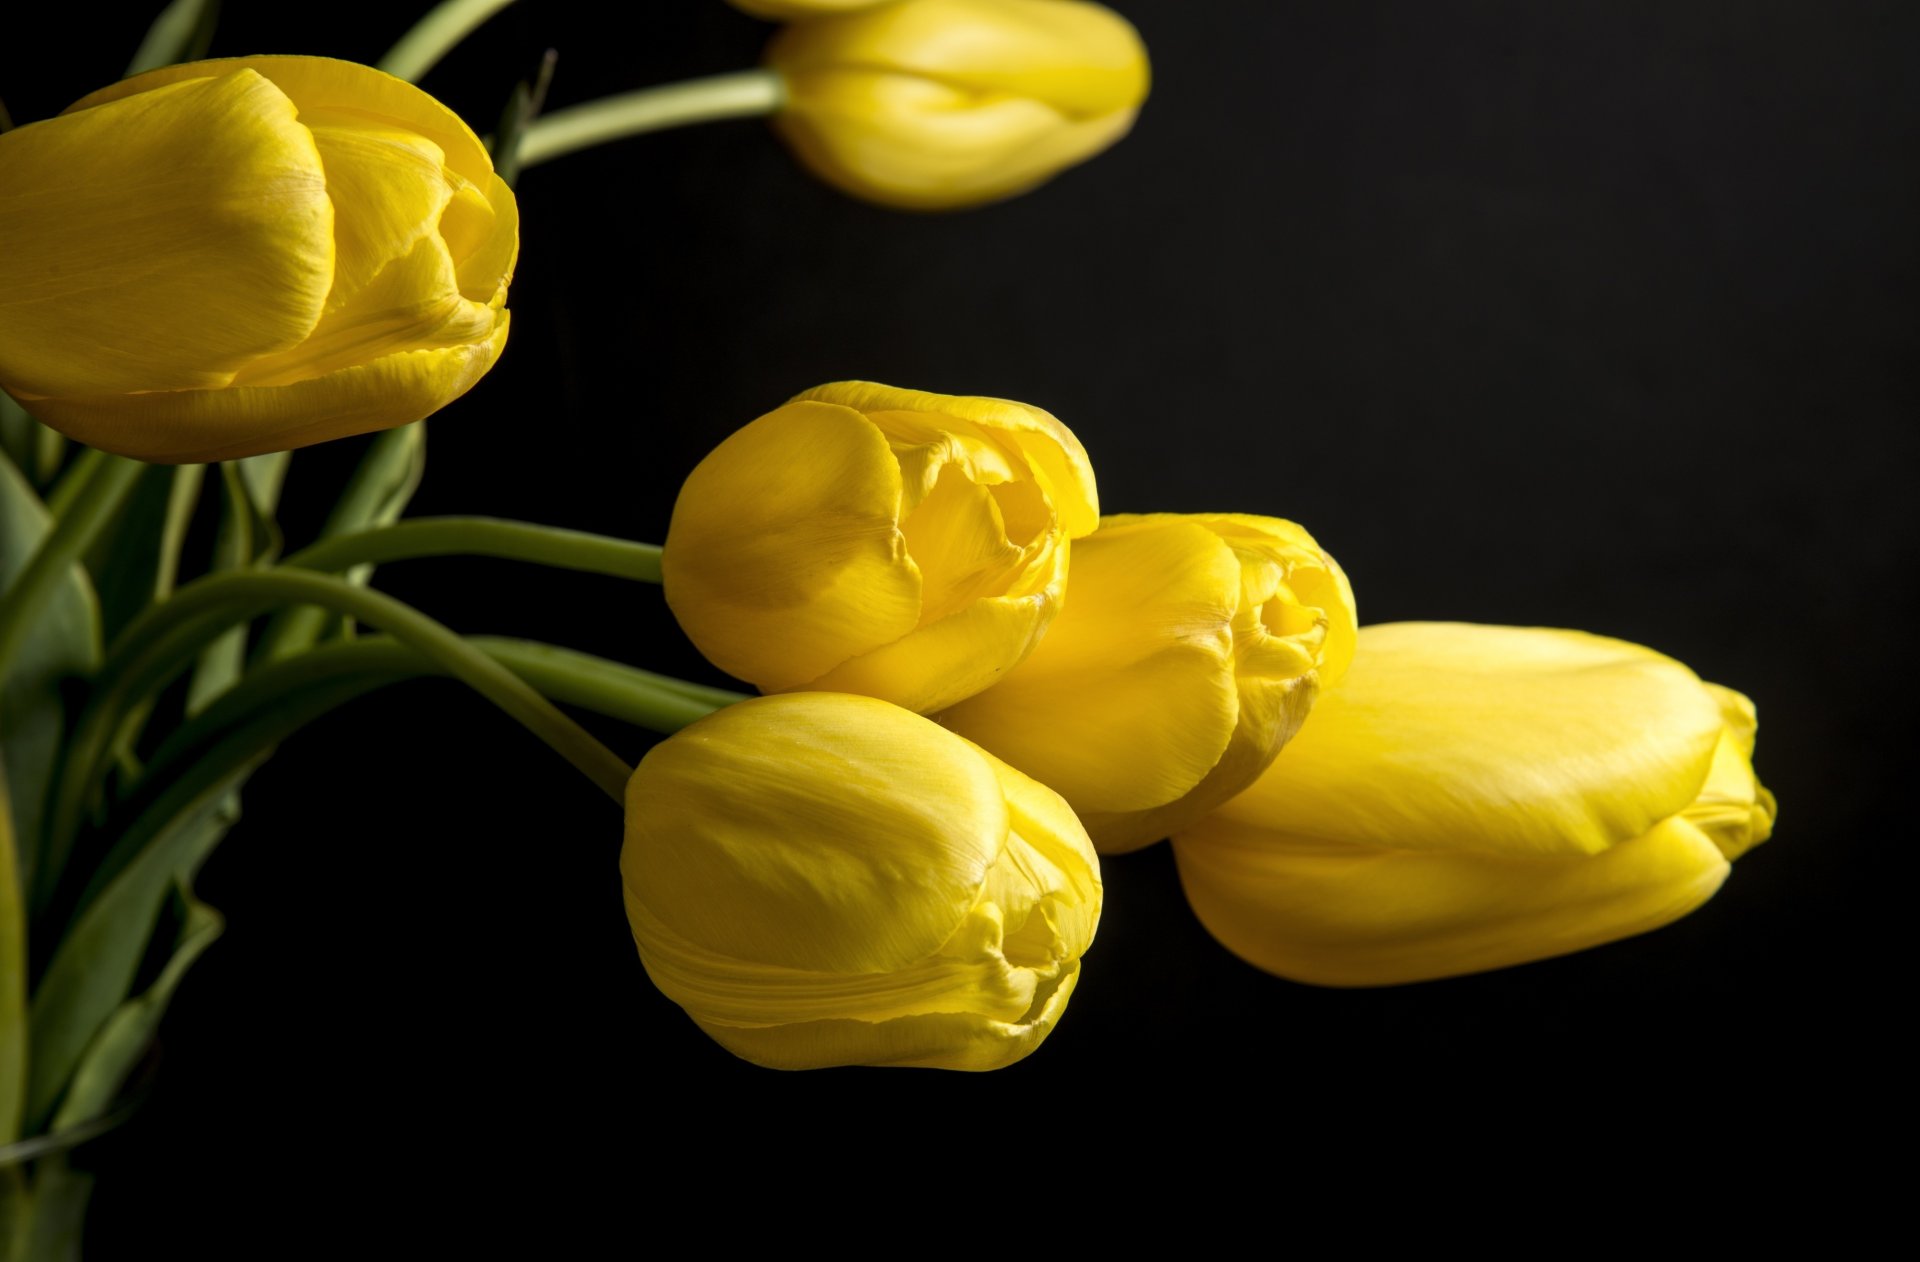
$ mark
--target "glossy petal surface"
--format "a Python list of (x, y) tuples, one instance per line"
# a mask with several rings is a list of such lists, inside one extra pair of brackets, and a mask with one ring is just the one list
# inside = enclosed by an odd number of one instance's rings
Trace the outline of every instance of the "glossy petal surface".
[(1706, 777), (1721, 730), (1720, 710), (1694, 674), (1681, 664), (1641, 646), (1578, 632), (1436, 623), (1405, 623), (1365, 627), (1354, 666), (1340, 685), (1326, 690), (1285, 756), (1222, 813), (1233, 819), (1284, 820), (1293, 835), (1396, 849), (1519, 855), (1593, 854), (1643, 833), (1693, 801)]
[(28, 125), (0, 137), (0, 377), (19, 398), (219, 387), (253, 359), (296, 345), (315, 327), (334, 274), (333, 217), (319, 152), (286, 96), (262, 76), (244, 68), (219, 77), (200, 77), (107, 106)]
[(1301, 724), (1314, 700), (1321, 662), (1330, 654), (1337, 671), (1351, 652), (1354, 597), (1338, 567), (1298, 525), (1278, 519), (1245, 516), (1163, 514), (1107, 517), (1098, 531), (1076, 542), (1065, 606), (1030, 657), (997, 685), (943, 712), (941, 721), (1057, 789), (1070, 801), (1103, 853), (1136, 849), (1192, 822), (1252, 784)]
[(462, 394), (498, 359), (509, 325), (503, 306), (518, 251), (517, 207), (476, 136), (451, 112), (416, 87), (365, 66), (312, 57), (250, 57), (171, 66), (97, 91), (56, 119), (0, 140), (0, 229), (11, 248), (0, 264), (0, 382), (49, 424), (91, 445), (154, 462), (206, 461), (255, 454), (417, 421)]
[(729, 437), (693, 471), (677, 500), (663, 563), (667, 599), (690, 638), (716, 665), (768, 692), (802, 689), (867, 693), (920, 712), (934, 712), (997, 682), (1028, 654), (1060, 607), (1075, 524), (1091, 528), (1097, 508), (1091, 467), (1073, 434), (1042, 410), (1003, 400), (940, 395), (847, 381), (809, 391)]
[(623, 875), (630, 921), (649, 976), (715, 1039), (745, 1058), (780, 1069), (858, 1063), (990, 1069), (1024, 1056), (1044, 1038), (1066, 1003), (1099, 917), (1099, 864), (1084, 831), (1058, 795), (927, 720), (872, 698), (803, 692), (740, 703), (687, 729), (651, 751), (631, 781)]
[(1398, 624), (1363, 629), (1347, 679), (1323, 696), (1303, 729), (1253, 788), (1175, 836), (1175, 852), (1191, 903), (1209, 930), (1237, 955), (1281, 976), (1328, 985), (1382, 985), (1481, 971), (1575, 951), (1657, 928), (1692, 911), (1716, 891), (1735, 856), (1770, 832), (1774, 801), (1752, 776), (1754, 710), (1744, 696), (1699, 681), (1681, 665), (1639, 646), (1575, 632), (1449, 624)]

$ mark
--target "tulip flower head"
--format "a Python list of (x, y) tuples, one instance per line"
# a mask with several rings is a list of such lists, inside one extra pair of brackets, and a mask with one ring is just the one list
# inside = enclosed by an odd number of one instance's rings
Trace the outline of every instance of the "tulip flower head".
[(1297, 980), (1336, 986), (1382, 985), (1475, 972), (1563, 954), (1651, 930), (1687, 914), (1717, 891), (1734, 859), (1771, 834), (1775, 802), (1752, 773), (1755, 709), (1739, 693), (1702, 682), (1682, 664), (1639, 646), (1579, 632), (1411, 622), (1364, 628), (1348, 677), (1321, 698), (1303, 729), (1255, 786), (1174, 839), (1183, 884), (1201, 921), (1228, 948), (1262, 969)]
[(1018, 194), (1111, 146), (1126, 134), (1148, 91), (1147, 54), (1134, 28), (1110, 9), (1077, 0), (901, 0), (789, 25), (769, 47), (768, 62), (785, 81), (787, 100), (775, 123), (804, 163), (824, 180), (858, 197), (903, 209), (945, 209), (972, 205)]
[(1, 134), (0, 138), (0, 384), (43, 423), (92, 446), (148, 461), (203, 462), (280, 450), (417, 421), (468, 390), (497, 359), (507, 336), (506, 291), (518, 250), (516, 203), (472, 130), (431, 96), (365, 65), (312, 57), (250, 57), (169, 66), (95, 92), (58, 117)]
[(1023, 659), (1053, 619), (1065, 588), (1070, 538), (1091, 532), (1099, 519), (1093, 473), (1082, 446), (1067, 428), (1043, 410), (1003, 400), (946, 396), (855, 382), (821, 386), (745, 426), (708, 455), (687, 478), (675, 505), (661, 564), (666, 599), (688, 636), (715, 665), (769, 693), (804, 689), (870, 694), (922, 713), (938, 710), (989, 686)]
[(1000, 684), (942, 713), (941, 722), (1057, 790), (1072, 804), (1103, 854), (1137, 849), (1182, 828), (1252, 784), (1304, 720), (1319, 684), (1338, 679), (1353, 651), (1356, 617), (1352, 591), (1338, 565), (1295, 523), (1258, 516), (1157, 514), (1107, 517), (1097, 532), (1076, 543), (1067, 606), (1033, 654)]
[(857, 1064), (991, 1070), (1025, 1057), (1047, 1036), (1068, 1002), (1099, 917), (1102, 891), (1097, 857), (1072, 812), (1055, 793), (926, 719), (872, 698), (823, 692), (746, 700), (699, 721), (651, 750), (630, 780), (621, 867), (631, 928), (649, 977), (711, 1036), (740, 1057), (768, 1067), (795, 1069)]

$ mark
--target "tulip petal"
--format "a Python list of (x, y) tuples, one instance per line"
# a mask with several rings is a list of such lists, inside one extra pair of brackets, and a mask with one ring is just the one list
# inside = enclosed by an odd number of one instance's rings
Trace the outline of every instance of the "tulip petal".
[(995, 684), (1039, 642), (1053, 616), (1057, 601), (1051, 591), (1024, 596), (981, 599), (942, 620), (918, 629), (900, 639), (850, 659), (802, 686), (810, 690), (855, 692), (882, 697), (922, 714), (936, 713)]
[(1236, 727), (1238, 711), (1232, 624), (1239, 601), (1240, 568), (1230, 548), (1201, 525), (1173, 520), (1098, 532), (1074, 543), (1068, 592), (1070, 615), (1055, 620), (1038, 646), (1004, 681), (942, 713), (941, 722), (1064, 795), (1082, 816), (1151, 810), (1190, 792), (1220, 760)]
[(1147, 94), (1147, 57), (1138, 35), (1121, 16), (1099, 5), (1059, 0), (917, 0), (914, 4), (889, 6), (851, 17), (799, 24), (784, 31), (769, 51), (769, 60), (794, 79), (845, 66), (881, 67), (941, 83), (972, 96), (1020, 97), (1046, 103), (1066, 116), (1085, 119), (1135, 107)]
[(1776, 811), (1774, 796), (1757, 783), (1751, 762), (1757, 727), (1757, 715), (1752, 702), (1741, 693), (1709, 683), (1705, 687), (1719, 705), (1725, 725), (1708, 777), (1696, 801), (1684, 810), (1683, 816), (1706, 834), (1730, 861), (1771, 837)]
[(717, 666), (770, 692), (806, 685), (842, 662), (905, 636), (920, 620), (920, 579), (894, 520), (901, 496), (900, 474), (883, 435), (856, 410), (800, 401), (758, 418), (725, 440), (689, 475), (674, 508), (662, 561), (665, 597), (686, 633)]
[(1093, 470), (1085, 449), (1072, 431), (1046, 410), (1009, 400), (985, 397), (953, 396), (893, 387), (870, 382), (848, 381), (827, 384), (797, 395), (795, 401), (810, 400), (850, 407), (864, 413), (916, 413), (953, 417), (1010, 440), (1045, 478), (1047, 491), (1065, 532), (1074, 539), (1091, 532), (1099, 525), (1098, 497)]
[(1043, 1042), (1067, 1006), (1080, 974), (1077, 961), (1063, 967), (1057, 979), (1036, 998), (1033, 1010), (1020, 1021), (994, 1021), (969, 1012), (927, 1013), (878, 1022), (833, 1019), (768, 1027), (729, 1026), (701, 1020), (701, 1028), (733, 1053), (763, 1066), (797, 1070), (852, 1064), (929, 1067), (968, 1071), (990, 1071), (1019, 1061)]
[(219, 387), (250, 360), (297, 344), (314, 328), (333, 277), (332, 215), (320, 155), (285, 94), (250, 68), (226, 73), (203, 66), (166, 89), (16, 129), (0, 141), (0, 376), (45, 419), (40, 397)]
[[(467, 298), (497, 306), (504, 302), (517, 260), (519, 246), (517, 202), (510, 187), (496, 175), (484, 187), (462, 184), (440, 223), (441, 234), (456, 265), (459, 290)], [(484, 214), (475, 201), (485, 201)]]
[(433, 234), (454, 192), (445, 175), (442, 152), (427, 139), (397, 127), (366, 125), (355, 119), (302, 111), (301, 121), (313, 134), (326, 169), (327, 193), (335, 208), (335, 238), (338, 254), (335, 280), (327, 303), (330, 313), (346, 305), (390, 263), (408, 256), (421, 239)]
[(1216, 816), (1200, 828), (1175, 837), (1175, 851), (1187, 896), (1207, 929), (1233, 952), (1269, 973), (1331, 987), (1388, 985), (1475, 972), (1565, 954), (1648, 931), (1684, 916), (1710, 898), (1730, 871), (1726, 860), (1702, 831), (1678, 817), (1593, 856), (1555, 858), (1393, 851), (1364, 846), (1329, 846)]
[(816, 693), (745, 701), (718, 712), (651, 750), (630, 782), (622, 875), (635, 900), (682, 940), (749, 964), (832, 973), (889, 973), (933, 956), (967, 916), (1008, 836), (1009, 816), (996, 775), (975, 750), (928, 720), (873, 698)]
[(407, 253), (364, 280), (361, 288), (346, 298), (343, 305), (328, 312), (305, 342), (289, 351), (254, 362), (234, 378), (234, 386), (279, 386), (298, 382), (402, 352), (484, 343), (498, 319), (494, 308), (462, 297), (446, 246), (434, 233), (418, 236)]
[(369, 66), (325, 57), (273, 55), (209, 60), (165, 67), (121, 81), (93, 93), (69, 108), (69, 112), (87, 109), (187, 79), (221, 75), (249, 69), (260, 73), (287, 95), (304, 117), (308, 112), (358, 116), (372, 123), (396, 124), (431, 141), (442, 151), (446, 165), (470, 182), (487, 187), (494, 170), (484, 144), (457, 114), (412, 84)]
[(1595, 854), (1648, 831), (1692, 802), (1707, 777), (1723, 724), (1716, 703), (1694, 675), (1678, 662), (1636, 645), (1577, 632), (1435, 623), (1373, 625), (1360, 631), (1354, 665), (1341, 685), (1323, 692), (1303, 729), (1257, 783), (1216, 814), (1233, 820), (1281, 827), (1292, 837), (1404, 850), (1473, 851), (1497, 856)]
[(821, 71), (791, 84), (788, 102), (772, 122), (802, 163), (822, 180), (878, 204), (911, 210), (950, 209), (994, 201), (1027, 191), (1116, 143), (1129, 131), (1136, 113), (1129, 111), (1080, 120), (1068, 120), (1043, 102), (1014, 97), (981, 99), (937, 82), (862, 71)]
[(33, 412), (41, 421), (86, 444), (139, 459), (163, 463), (205, 463), (288, 449), (418, 421), (457, 398), (481, 379), (504, 348), (509, 324), (508, 312), (497, 310), (489, 339), (474, 344), (403, 352), (286, 385), (36, 400)]
[(1004, 920), (1004, 958), (1035, 969), (1081, 957), (1093, 941), (1103, 897), (1099, 860), (1085, 829), (1063, 796), (983, 750), (979, 751), (997, 775), (1009, 811), (1010, 831), (1006, 846), (988, 876), (982, 899), (998, 907)]

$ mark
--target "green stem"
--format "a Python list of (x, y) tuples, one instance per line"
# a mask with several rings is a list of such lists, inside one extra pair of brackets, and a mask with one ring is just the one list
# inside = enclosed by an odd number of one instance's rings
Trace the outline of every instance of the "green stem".
[[(662, 733), (672, 733), (742, 696), (708, 688), (705, 697), (690, 695), (694, 685), (556, 646), (507, 638), (467, 637), (468, 644), (504, 666), (548, 698)], [(450, 666), (394, 639), (379, 636), (333, 642), (255, 670), (208, 708), (169, 735), (150, 759), (143, 782), (163, 782), (197, 759), (199, 751), (222, 731), (274, 707), (283, 696), (325, 681), (364, 676), (402, 678), (451, 675)]]
[(519, 151), (519, 164), (522, 170), (581, 149), (653, 131), (711, 121), (770, 114), (781, 108), (785, 99), (785, 84), (777, 72), (763, 68), (685, 81), (614, 96), (548, 114), (534, 121), (525, 131)]
[(330, 576), (301, 571), (275, 570), (214, 574), (182, 588), (172, 599), (150, 608), (124, 631), (97, 677), (94, 692), (69, 741), (49, 813), (46, 861), (35, 889), (37, 906), (44, 906), (73, 843), (115, 737), (130, 707), (182, 671), (207, 644), (227, 630), (279, 605), (310, 604), (367, 622), (441, 664), (451, 675), (479, 691), (575, 765), (615, 801), (622, 801), (630, 769), (620, 758), (522, 680), (443, 625), (393, 598)]
[[(134, 795), (165, 794), (169, 785), (191, 774), (236, 732), (248, 731), (290, 706), (310, 707), (312, 697), (333, 697), (326, 709), (302, 708), (308, 722), (373, 690), (414, 678), (450, 675), (450, 667), (388, 636), (376, 636), (330, 643), (260, 668), (174, 732), (155, 751)], [(470, 637), (467, 643), (506, 667), (550, 699), (663, 733), (675, 731), (743, 697), (739, 694), (707, 688), (547, 644), (496, 637)], [(119, 846), (92, 872), (82, 904), (120, 872), (135, 852)]]
[(469, 34), (514, 0), (442, 0), (393, 45), (378, 64), (378, 68), (409, 82), (416, 82)]
[(88, 452), (88, 467), (75, 469), (69, 477), (84, 477), (29, 563), (0, 600), (0, 681), (5, 679), (30, 627), (67, 573), (113, 516), (147, 465), (102, 453)]
[[(424, 421), (383, 431), (374, 437), (323, 525), (319, 537), (324, 540), (391, 523), (405, 508), (422, 476), (424, 461)], [(283, 611), (268, 622), (254, 650), (253, 661), (264, 662), (290, 656), (316, 643), (326, 631), (327, 618), (321, 610), (304, 607)], [(351, 576), (356, 583), (366, 582), (366, 572)]]
[(474, 555), (516, 560), (652, 583), (661, 582), (659, 546), (509, 520), (478, 517), (413, 518), (393, 525), (323, 540), (285, 559), (283, 566), (336, 573), (362, 564), (447, 555)]

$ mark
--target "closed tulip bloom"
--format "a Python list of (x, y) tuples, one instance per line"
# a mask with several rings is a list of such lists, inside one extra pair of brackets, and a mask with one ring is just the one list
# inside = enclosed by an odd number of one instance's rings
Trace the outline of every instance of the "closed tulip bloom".
[(1038, 1047), (1064, 1011), (1098, 922), (1102, 893), (1097, 856), (1060, 796), (932, 722), (878, 700), (841, 694), (811, 693), (749, 700), (721, 710), (653, 748), (630, 780), (621, 867), (631, 928), (653, 982), (723, 1046), (754, 1063), (787, 1070), (862, 1063), (984, 1070), (1011, 1064)]
[(1174, 839), (1180, 872), (1192, 906), (1215, 937), (1250, 963), (1287, 978), (1334, 986), (1383, 985), (1481, 971), (1567, 953), (1653, 929), (1687, 914), (1718, 890), (1733, 860), (1771, 833), (1775, 802), (1752, 773), (1755, 708), (1739, 693), (1702, 682), (1682, 664), (1636, 645), (1579, 632), (1411, 622), (1364, 628), (1348, 677), (1321, 697), (1304, 729), (1254, 787)]
[(870, 201), (911, 209), (953, 208), (994, 200), (1024, 191), (1107, 148), (1126, 134), (1148, 91), (1147, 52), (1131, 25), (1108, 8), (1075, 0), (903, 0), (791, 25), (772, 43), (767, 60), (786, 83), (787, 101), (775, 122), (805, 164), (828, 183)]
[(745, 426), (708, 455), (687, 478), (675, 505), (661, 563), (666, 599), (690, 639), (720, 668), (770, 693), (803, 689), (871, 694), (924, 714), (984, 689), (1023, 659), (1052, 620), (1065, 588), (1070, 538), (1091, 532), (1099, 519), (1093, 473), (1078, 439), (1048, 412), (1004, 400), (946, 396), (851, 381), (819, 387)]
[(0, 135), (0, 382), (43, 423), (92, 446), (152, 462), (212, 461), (278, 450), (417, 421), (471, 388), (498, 357), (507, 335), (506, 292), (518, 249), (516, 204), (481, 143), (458, 117), (416, 87), (365, 66), (316, 57), (250, 57), (178, 65), (135, 77), (86, 97), (61, 116)]
[(1300, 725), (1320, 684), (1339, 679), (1353, 650), (1356, 618), (1353, 594), (1341, 569), (1302, 528), (1289, 521), (1259, 516), (1160, 514), (1106, 517), (1098, 531), (1076, 543), (1067, 605), (1035, 652), (999, 685), (941, 714), (941, 722), (1057, 790), (1070, 802), (1103, 854), (1137, 849), (1186, 826), (1252, 784)]

